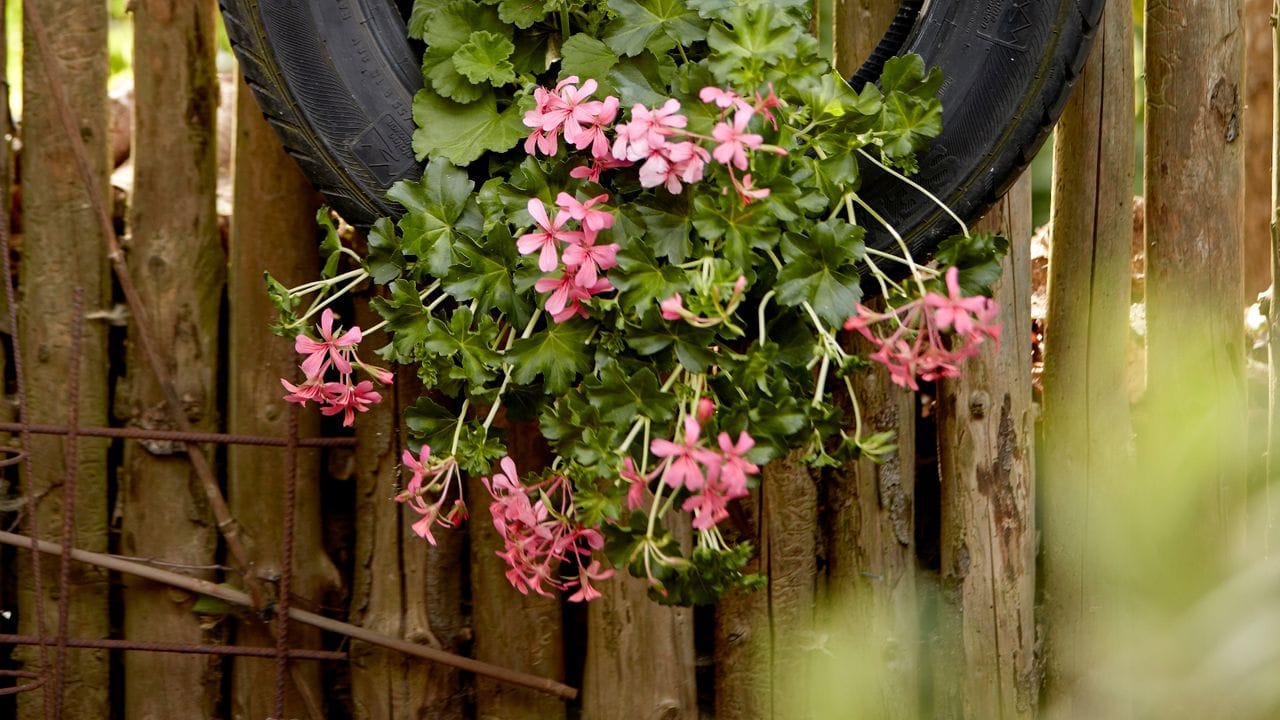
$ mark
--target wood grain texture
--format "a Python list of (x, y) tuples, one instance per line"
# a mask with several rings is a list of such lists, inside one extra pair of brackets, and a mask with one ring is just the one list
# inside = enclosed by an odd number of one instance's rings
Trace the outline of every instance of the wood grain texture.
[(1039, 487), (1043, 537), (1043, 606), (1047, 635), (1045, 701), (1064, 717), (1078, 716), (1071, 704), (1078, 675), (1088, 672), (1090, 659), (1095, 657), (1099, 614), (1116, 610), (1109, 606), (1106, 555), (1116, 551), (1107, 534), (1120, 507), (1123, 485), (1131, 483), (1133, 436), (1126, 387), (1127, 347), (1129, 332), (1134, 137), (1133, 22), (1131, 5), (1123, 2), (1109, 3), (1090, 58), (1059, 123), (1056, 136), (1043, 405)]
[(1243, 210), (1242, 61), (1244, 42), (1240, 0), (1193, 0), (1180, 3), (1148, 2), (1146, 13), (1146, 285), (1148, 348), (1147, 392), (1139, 442), (1151, 479), (1160, 476), (1165, 499), (1197, 508), (1197, 558), (1187, 562), (1209, 562), (1207, 548), (1225, 542), (1240, 550), (1246, 543), (1245, 524), (1235, 517), (1245, 501), (1246, 418), (1243, 323)]
[[(469, 523), (471, 576), (472, 618), (475, 637), (474, 655), (477, 659), (558, 680), (564, 679), (563, 623), (559, 599), (518, 593), (505, 578), (506, 564), (494, 554), (504, 546), (492, 524), (489, 508), (491, 498), (477, 477), (470, 477), (467, 484), (469, 512), (473, 520)], [(477, 677), (475, 700), (476, 720), (553, 720), (564, 717), (565, 707), (561, 700), (530, 690), (501, 684)], [(508, 428), (507, 450), (522, 474), (539, 471), (550, 463), (549, 451), (536, 426), (530, 423), (507, 423), (500, 417), (499, 422)]]
[[(395, 388), (384, 391), (384, 402), (361, 417), (357, 427), (356, 483), (356, 546), (350, 621), (369, 629), (416, 642), (435, 645), (459, 653), (463, 642), (462, 589), (464, 542), (463, 530), (435, 532), (438, 545), (431, 546), (408, 529), (416, 517), (391, 499), (408, 478), (401, 477), (400, 455), (406, 444), (401, 427), (402, 409), (413, 403), (422, 391), (412, 368), (400, 368)], [(354, 713), (357, 720), (397, 720), (404, 718), (459, 720), (465, 717), (466, 704), (458, 671), (443, 666), (420, 662), (390, 650), (353, 642), (351, 650), (351, 670)], [(367, 309), (358, 318), (364, 327), (378, 322)]]
[(1244, 27), (1246, 40), (1244, 100), (1245, 184), (1245, 293), (1248, 300), (1268, 288), (1272, 281), (1269, 261), (1271, 250), (1270, 219), (1272, 206), (1270, 189), (1272, 161), (1271, 152), (1272, 138), (1273, 50), (1271, 16), (1273, 11), (1273, 0), (1244, 0)]
[(941, 532), (942, 612), (951, 616), (941, 626), (953, 636), (942, 643), (953, 653), (934, 669), (937, 717), (974, 719), (1033, 717), (1037, 704), (1039, 683), (1036, 658), (1035, 589), (1034, 410), (1031, 396), (1030, 353), (1025, 340), (1030, 337), (1030, 261), (1031, 201), (1029, 176), (1024, 176), (978, 227), (1007, 236), (1013, 245), (994, 295), (1002, 310), (1003, 342), (966, 363), (963, 377), (939, 382), (938, 437), (942, 499)]
[[(834, 656), (825, 660), (821, 680), (823, 711), (830, 715), (907, 719), (917, 717), (919, 692), (919, 630), (914, 529), (916, 395), (893, 384), (886, 369), (877, 365), (870, 372), (855, 374), (854, 381), (866, 433), (895, 432), (898, 448), (882, 465), (865, 458), (828, 472), (822, 494), (824, 502), (822, 521), (826, 574), (821, 578), (822, 630), (827, 636), (826, 649)], [(836, 65), (845, 76), (851, 75), (872, 51), (900, 7), (896, 0), (842, 0), (836, 4)], [(869, 352), (869, 345), (861, 338), (853, 338), (859, 351)]]
[[(33, 5), (50, 32), (52, 57), (41, 54), (29, 29), (25, 31), (23, 65), (24, 134), (22, 150), (24, 231), (20, 281), (20, 328), (31, 422), (64, 424), (68, 419), (67, 388), (74, 326), (72, 288), (82, 288), (86, 313), (109, 308), (111, 283), (101, 231), (45, 75), (44, 62), (62, 77), (77, 126), (86, 145), (98, 191), (108, 198), (109, 125), (107, 111), (107, 7), (97, 0), (41, 0)], [(107, 442), (81, 438), (79, 442), (73, 543), (77, 547), (101, 552), (108, 550)], [(23, 490), (39, 498), (37, 516), (41, 538), (57, 540), (61, 535), (65, 457), (63, 437), (32, 437), (32, 476), (23, 477)], [(98, 718), (108, 701), (109, 671), (106, 651), (68, 651), (62, 714), (69, 719)], [(79, 422), (83, 425), (105, 425), (108, 418), (106, 327), (102, 322), (86, 322), (79, 365)], [(69, 634), (89, 638), (106, 638), (109, 630), (106, 572), (75, 563), (71, 567)], [(36, 633), (32, 569), (24, 552), (19, 567), (20, 632)], [(41, 567), (46, 632), (56, 633), (59, 563), (46, 558)], [(42, 718), (45, 693), (33, 692), (18, 696), (18, 718)], [(27, 647), (18, 654), (33, 665), (39, 653)]]
[[(221, 426), (218, 399), (219, 326), (226, 267), (215, 208), (217, 84), (215, 62), (215, 4), (210, 0), (174, 4), (168, 0), (140, 0), (134, 4), (135, 111), (133, 134), (134, 192), (130, 208), (131, 270), (136, 286), (149, 305), (153, 340), (165, 349), (165, 359), (193, 430), (218, 431)], [(218, 541), (216, 523), (183, 447), (175, 443), (127, 442), (121, 484), (122, 529), (121, 548), (125, 554), (199, 566), (213, 564)], [(217, 711), (221, 680), (221, 660), (212, 656), (128, 653), (124, 655), (125, 715), (131, 718), (212, 717)], [(191, 611), (197, 596), (128, 578), (124, 599), (124, 632), (127, 639), (196, 643), (219, 641), (222, 624), (208, 624)], [(174, 429), (166, 401), (138, 341), (129, 343), (124, 409), (130, 425), (150, 429)], [(214, 580), (212, 572), (196, 575)]]
[(583, 720), (694, 720), (698, 717), (693, 632), (693, 609), (661, 606), (648, 598), (648, 580), (632, 577), (624, 571), (601, 588), (603, 596), (588, 605), (588, 641), (583, 690)]
[[(771, 670), (771, 629), (769, 619), (769, 595), (763, 590), (748, 592), (734, 590), (721, 599), (715, 609), (714, 680), (715, 716), (716, 720), (752, 720), (770, 718), (773, 689), (773, 678)], [(754, 490), (749, 497), (738, 501), (749, 526), (741, 530), (745, 537), (731, 537), (731, 541), (750, 540), (759, 548), (762, 491)], [(759, 556), (746, 567), (743, 572), (764, 572), (764, 563)]]
[[(287, 432), (287, 404), (283, 403), (279, 378), (297, 377), (298, 357), (290, 340), (272, 335), (267, 320), (274, 312), (263, 287), (262, 272), (269, 271), (284, 284), (295, 285), (318, 277), (319, 269), (314, 215), (318, 204), (315, 194), (260, 113), (247, 86), (239, 84), (234, 158), (234, 215), (231, 227), (228, 297), (229, 374), (227, 426), (230, 433), (282, 436)], [(271, 578), (280, 574), (281, 514), (286, 457), (283, 449), (233, 446), (227, 450), (228, 503), (250, 541), (249, 550), (259, 576)], [(313, 604), (338, 588), (338, 573), (325, 553), (321, 537), (318, 451), (304, 450), (299, 452), (294, 574), (292, 587), (295, 605)], [(276, 668), (272, 662), (240, 658), (232, 663), (232, 716), (237, 720), (258, 720), (272, 715)], [(324, 704), (325, 692), (318, 664), (295, 664), (286, 692), (286, 718), (309, 718)], [(237, 623), (236, 641), (242, 644), (274, 645), (273, 630), (258, 622), (245, 620)], [(319, 648), (320, 631), (293, 623), (290, 640), (294, 647)], [(319, 430), (318, 412), (301, 412), (300, 434), (313, 437)]]

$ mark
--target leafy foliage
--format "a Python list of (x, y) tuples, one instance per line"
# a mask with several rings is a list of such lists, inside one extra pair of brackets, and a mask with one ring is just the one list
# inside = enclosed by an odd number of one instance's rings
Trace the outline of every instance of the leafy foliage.
[[(915, 57), (890, 60), (880, 84), (855, 91), (829, 65), (809, 31), (810, 2), (801, 0), (417, 0), (409, 22), (410, 35), (425, 40), (424, 88), (414, 100), (414, 150), (427, 164), (421, 180), (398, 183), (387, 196), (406, 211), (397, 224), (382, 219), (371, 230), (363, 270), (383, 289), (373, 303), (391, 337), (383, 356), (415, 365), (436, 396), (419, 400), (405, 415), (412, 437), (469, 472), (486, 473), (505, 450), (492, 421), (503, 404), (512, 417), (536, 418), (558, 456), (554, 477), (568, 479), (571, 521), (584, 532), (602, 532), (612, 565), (649, 578), (657, 601), (682, 604), (710, 603), (733, 587), (757, 588), (764, 580), (746, 571), (751, 545), (728, 543), (712, 523), (700, 528), (693, 551), (683, 552), (660, 518), (699, 500), (692, 488), (650, 477), (636, 507), (635, 474), (672, 467), (656, 451), (686, 441), (694, 417), (704, 445), (745, 469), (799, 448), (815, 467), (892, 452), (892, 437), (864, 434), (832, 394), (853, 386), (837, 381), (867, 364), (837, 343), (836, 333), (859, 306), (870, 262), (857, 209), (858, 151), (906, 173), (914, 170), (914, 154), (941, 131), (940, 74)], [(552, 150), (538, 144), (546, 98), (559, 81), (596, 102), (612, 94), (619, 118), (678, 99), (681, 122), (672, 131), (716, 151), (677, 187), (649, 182), (625, 161), (592, 170), (567, 129)], [(1004, 244), (980, 235), (944, 243), (941, 261), (960, 268), (960, 283), (971, 292), (995, 280)], [(599, 252), (601, 285), (584, 294), (566, 261), (575, 232), (580, 253)], [(326, 277), (335, 277), (343, 253), (333, 230), (322, 244)], [(296, 320), (296, 300), (277, 282), (270, 289), (287, 327)], [(730, 133), (753, 138), (740, 164), (733, 160)], [(533, 245), (552, 244), (558, 270), (548, 273)], [(582, 240), (590, 208), (609, 217)], [(935, 271), (925, 271), (928, 289), (942, 291)], [(922, 289), (893, 283), (896, 298)], [(593, 158), (621, 159), (617, 144)], [(703, 89), (724, 93), (721, 105)]]

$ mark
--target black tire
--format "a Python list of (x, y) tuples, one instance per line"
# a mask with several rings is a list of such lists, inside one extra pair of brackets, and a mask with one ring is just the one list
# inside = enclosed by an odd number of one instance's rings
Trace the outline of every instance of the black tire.
[[(229, 36), (262, 109), (313, 183), (348, 221), (363, 227), (398, 210), (383, 197), (394, 182), (422, 172), (412, 152), (412, 96), (422, 84), (419, 51), (408, 42), (398, 0), (350, 0), (335, 4), (293, 0), (220, 0)], [(886, 58), (906, 52), (920, 53), (928, 65), (943, 68), (944, 131), (920, 159), (921, 172), (914, 178), (964, 218), (972, 219), (990, 207), (1035, 155), (1057, 119), (1085, 59), (1102, 11), (1102, 0), (904, 0), (901, 12), (873, 55), (855, 77), (855, 85), (876, 78)], [(899, 230), (919, 257), (928, 257), (942, 239), (956, 231), (955, 223), (932, 200), (891, 178), (868, 169), (861, 196)], [(895, 246), (887, 233), (873, 231), (869, 243), (884, 250)]]

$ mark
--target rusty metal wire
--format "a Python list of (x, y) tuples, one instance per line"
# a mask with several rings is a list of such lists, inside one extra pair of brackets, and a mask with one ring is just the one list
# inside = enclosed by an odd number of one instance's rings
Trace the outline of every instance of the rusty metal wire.
[[(276, 648), (229, 645), (175, 643), (134, 640), (80, 638), (64, 638), (67, 648), (96, 649), (184, 654), (201, 654), (275, 659), (280, 651)], [(348, 658), (347, 653), (340, 651), (287, 649), (286, 654), (290, 660), (341, 661)], [(27, 645), (39, 645), (43, 639), (32, 635), (0, 634), (0, 644)], [(0, 670), (0, 677), (7, 671)], [(39, 676), (36, 672), (29, 676)]]
[(67, 423), (70, 430), (64, 441), (64, 469), (62, 489), (62, 516), (61, 539), (62, 551), (59, 576), (58, 623), (54, 681), (54, 715), (61, 719), (63, 711), (67, 642), (69, 631), (71, 549), (74, 537), (74, 513), (79, 461), (77, 427), (79, 419), (80, 387), (80, 369), (82, 357), (84, 327), (83, 288), (76, 287), (73, 292), (72, 310), (73, 322), (67, 381)]
[[(287, 447), (289, 438), (202, 432), (189, 432), (132, 428), (94, 427), (78, 427), (75, 432), (82, 437), (91, 437), (164, 441), (178, 443), (217, 444), (276, 447)], [(37, 435), (67, 435), (71, 429), (65, 425), (45, 424), (26, 424), (19, 422), (0, 422), (0, 432), (27, 432)], [(337, 448), (354, 447), (357, 441), (354, 437), (298, 438), (298, 447), (317, 448)], [(0, 453), (10, 450), (0, 445)], [(0, 461), (1, 468), (5, 461)]]
[[(62, 487), (61, 544), (42, 541), (37, 512), (38, 493), (27, 487), (25, 514), (27, 536), (0, 531), (0, 543), (31, 550), (36, 635), (0, 635), (0, 643), (38, 646), (40, 670), (0, 670), (0, 676), (32, 680), (0, 691), (0, 696), (43, 689), (43, 713), (47, 720), (62, 716), (67, 648), (80, 648), (272, 658), (276, 661), (275, 715), (282, 718), (290, 660), (347, 660), (347, 653), (289, 648), (290, 618), (308, 625), (504, 682), (572, 700), (578, 690), (550, 679), (516, 671), (386, 635), (290, 606), (294, 553), (299, 448), (353, 447), (355, 438), (299, 438), (297, 407), (291, 405), (287, 438), (196, 432), (190, 426), (160, 351), (151, 334), (149, 308), (135, 286), (90, 163), (88, 151), (76, 125), (47, 29), (33, 0), (22, 0), (26, 25), (42, 60), (42, 71), (83, 179), (86, 196), (97, 217), (106, 252), (132, 315), (131, 336), (138, 340), (144, 357), (164, 395), (174, 430), (79, 427), (79, 368), (83, 328), (82, 295), (77, 289), (67, 400), (67, 424), (31, 424), (10, 247), (8, 203), (0, 202), (0, 267), (12, 341), (19, 421), (0, 423), (0, 432), (18, 433), (19, 448), (0, 446), (0, 468), (20, 463), (26, 478), (34, 478), (31, 435), (64, 435), (65, 470)], [(241, 542), (239, 531), (201, 444), (284, 447), (288, 455), (282, 496), (283, 516), (282, 566), (273, 620), (276, 639), (274, 648), (70, 637), (68, 627), (71, 560), (88, 563), (116, 572), (127, 573), (249, 607), (261, 618), (273, 600)], [(234, 571), (243, 576), (246, 592), (106, 554), (74, 548), (75, 502), (79, 441), (81, 437), (181, 442), (214, 514)], [(57, 635), (51, 639), (46, 624), (41, 555), (60, 555)], [(50, 662), (51, 643), (56, 647), (56, 659)], [(0, 178), (6, 188), (10, 178)]]

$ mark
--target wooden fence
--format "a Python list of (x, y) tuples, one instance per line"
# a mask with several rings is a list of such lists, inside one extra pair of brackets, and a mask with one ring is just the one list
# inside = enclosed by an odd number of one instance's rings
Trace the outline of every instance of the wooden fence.
[[(911, 395), (877, 371), (859, 380), (869, 425), (900, 434), (896, 457), (813, 474), (789, 459), (768, 465), (761, 491), (742, 503), (768, 589), (730, 596), (714, 608), (674, 609), (650, 604), (642, 581), (620, 578), (589, 608), (516, 593), (506, 584), (480, 486), (470, 484), (472, 524), (429, 547), (409, 531), (411, 519), (391, 499), (400, 479), (401, 413), (420, 393), (413, 372), (401, 372), (391, 398), (361, 418), (354, 443), (297, 447), (334, 428), (282, 404), (276, 378), (294, 374), (292, 345), (271, 335), (262, 271), (293, 285), (317, 274), (315, 196), (241, 85), (220, 112), (215, 0), (133, 0), (135, 95), (129, 189), (114, 211), (107, 87), (107, 11), (103, 0), (25, 0), (22, 113), (12, 236), (20, 301), (2, 324), (7, 394), (0, 418), (64, 428), (63, 434), (12, 434), (30, 453), (0, 481), (1, 520), (29, 535), (116, 557), (111, 569), (16, 548), (0, 549), (0, 612), (0, 667), (33, 690), (0, 696), (0, 716), (87, 718), (529, 718), (973, 718), (1092, 717), (1105, 694), (1089, 668), (1109, 640), (1113, 587), (1132, 559), (1152, 577), (1188, 564), (1216, 567), (1224, 546), (1237, 558), (1262, 555), (1272, 509), (1253, 502), (1268, 477), (1255, 469), (1267, 433), (1251, 432), (1246, 344), (1241, 315), (1246, 296), (1270, 282), (1269, 196), (1271, 58), (1267, 0), (1151, 2), (1145, 17), (1145, 375), (1134, 376), (1132, 306), (1134, 243), (1134, 16), (1129, 2), (1110, 2), (1095, 48), (1057, 132), (1048, 286), (1033, 277), (1030, 176), (1020, 180), (983, 222), (1014, 241), (996, 296), (1004, 309), (1005, 342), (971, 364), (965, 376)], [(897, 9), (894, 0), (841, 0), (835, 11), (840, 65), (855, 68)], [(1151, 500), (1200, 512), (1193, 537), (1116, 518)], [(108, 427), (266, 437), (278, 445), (202, 444), (105, 436)], [(451, 653), (580, 689), (575, 698), (504, 681), (484, 668), (427, 661)], [(1043, 379), (1032, 378), (1032, 291), (1048, 292)], [(144, 642), (265, 648), (258, 656), (162, 652)], [(520, 468), (540, 463), (535, 428), (510, 428)], [(249, 612), (208, 599), (205, 590), (236, 603), (235, 587), (284, 601)], [(174, 587), (134, 574), (138, 564), (225, 586)], [(230, 220), (218, 214), (219, 178), (231, 179)], [(341, 620), (322, 627), (277, 619), (293, 612)], [(1190, 471), (1168, 447), (1186, 448), (1209, 461)], [(1145, 380), (1145, 393), (1135, 407), (1127, 389)], [(219, 134), (219, 114), (234, 116), (233, 131)]]

